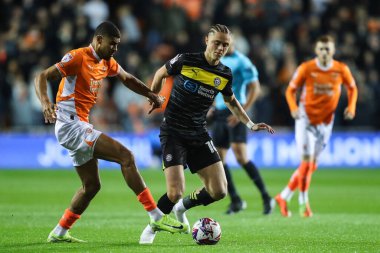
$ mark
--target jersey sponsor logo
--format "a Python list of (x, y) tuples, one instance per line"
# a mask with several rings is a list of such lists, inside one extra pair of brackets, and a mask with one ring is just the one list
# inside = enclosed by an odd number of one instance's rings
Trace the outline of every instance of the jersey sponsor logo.
[(313, 90), (314, 94), (319, 95), (324, 95), (333, 96), (334, 94), (333, 85), (329, 83), (324, 84), (318, 83), (315, 82), (313, 86)]
[(184, 88), (192, 93), (196, 93), (204, 97), (211, 98), (209, 99), (214, 99), (217, 93), (214, 89), (208, 88), (193, 82), (186, 80), (183, 85), (184, 85)]
[(330, 74), (333, 79), (337, 79), (339, 75), (339, 73), (335, 72), (334, 72)]
[(199, 85), (195, 83), (188, 80), (186, 80), (183, 85), (184, 85), (184, 88), (189, 91), (193, 93), (195, 93), (198, 89), (198, 87)]
[(90, 81), (90, 91), (96, 96), (98, 92), (99, 88), (100, 90), (102, 80), (96, 80), (91, 78)]
[(202, 96), (205, 97), (212, 99), (214, 99), (215, 95), (216, 95), (216, 91), (212, 89), (208, 89), (207, 87), (200, 86), (197, 93)]
[(208, 71), (201, 68), (191, 66), (183, 65), (181, 70), (181, 74), (186, 77), (193, 80), (197, 81), (201, 83), (215, 88), (219, 90), (223, 90), (227, 84), (229, 80), (217, 74)]

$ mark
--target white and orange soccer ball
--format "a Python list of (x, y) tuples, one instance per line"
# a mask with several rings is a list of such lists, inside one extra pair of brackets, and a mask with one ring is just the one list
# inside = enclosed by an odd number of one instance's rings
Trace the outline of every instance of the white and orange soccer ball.
[(193, 225), (192, 232), (192, 236), (195, 242), (200, 245), (213, 245), (219, 242), (219, 241), (221, 237), (221, 228), (218, 222), (210, 218), (201, 218)]

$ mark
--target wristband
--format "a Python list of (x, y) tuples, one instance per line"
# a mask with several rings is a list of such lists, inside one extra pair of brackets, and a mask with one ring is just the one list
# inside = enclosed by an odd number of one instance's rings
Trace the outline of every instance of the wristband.
[(255, 122), (254, 124), (251, 120), (247, 122), (246, 125), (248, 129), (252, 129), (252, 128), (255, 124)]

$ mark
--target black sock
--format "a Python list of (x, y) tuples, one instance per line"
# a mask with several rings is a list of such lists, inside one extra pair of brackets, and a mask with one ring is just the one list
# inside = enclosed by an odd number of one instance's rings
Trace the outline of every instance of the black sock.
[(232, 202), (241, 202), (241, 199), (237, 192), (233, 181), (232, 178), (231, 171), (230, 173), (229, 167), (227, 164), (223, 164), (226, 177), (227, 181), (228, 192), (230, 196)]
[(265, 185), (260, 175), (259, 171), (256, 166), (251, 162), (253, 161), (249, 161), (247, 164), (243, 165), (243, 167), (249, 176), (253, 181), (256, 186), (259, 190), (261, 194), (263, 199), (266, 200), (270, 198), (269, 194), (267, 193)]
[(159, 200), (157, 204), (157, 207), (165, 214), (169, 214), (172, 210), (175, 204), (168, 198), (167, 193), (165, 193)]
[(206, 206), (214, 202), (216, 202), (215, 201), (206, 190), (207, 189), (203, 188), (200, 190), (196, 190), (192, 193), (184, 198), (183, 199), (183, 204), (186, 209), (189, 209), (196, 206), (202, 205)]

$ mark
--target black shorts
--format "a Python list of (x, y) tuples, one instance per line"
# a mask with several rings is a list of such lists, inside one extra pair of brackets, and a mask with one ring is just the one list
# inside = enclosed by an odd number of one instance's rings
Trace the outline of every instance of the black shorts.
[(232, 113), (227, 109), (225, 110), (215, 110), (215, 120), (213, 129), (212, 133), (212, 137), (214, 141), (215, 146), (219, 148), (223, 148), (228, 149), (231, 142), (236, 143), (247, 143), (247, 128), (244, 124), (240, 122), (234, 127), (229, 127), (227, 123), (227, 119)]
[(185, 167), (187, 165), (193, 174), (197, 172), (197, 171), (215, 163), (221, 161), (219, 154), (216, 150), (211, 138), (204, 140), (189, 140), (179, 137), (168, 134), (162, 135), (161, 133), (160, 137), (163, 159), (163, 165), (165, 169), (171, 166), (182, 165)]

